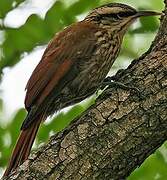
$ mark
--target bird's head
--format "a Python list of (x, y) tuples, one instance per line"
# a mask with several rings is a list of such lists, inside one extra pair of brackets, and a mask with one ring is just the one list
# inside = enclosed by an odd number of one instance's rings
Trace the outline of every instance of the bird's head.
[(152, 11), (138, 11), (135, 9), (127, 5), (119, 3), (111, 3), (99, 7), (93, 10), (86, 18), (96, 22), (97, 23), (98, 23), (105, 26), (112, 26), (110, 27), (121, 31), (121, 30), (123, 31), (127, 30), (130, 25), (138, 18), (144, 16), (152, 16), (161, 15), (161, 13)]

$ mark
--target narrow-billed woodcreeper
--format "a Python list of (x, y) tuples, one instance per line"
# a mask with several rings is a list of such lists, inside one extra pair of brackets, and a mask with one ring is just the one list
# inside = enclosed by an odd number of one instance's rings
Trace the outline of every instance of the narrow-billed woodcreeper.
[(49, 44), (44, 53), (41, 60), (33, 72), (27, 84), (26, 89), (27, 91), (25, 99), (25, 107), (28, 112), (27, 116), (24, 121), (21, 128), (21, 132), (8, 166), (5, 172), (4, 177), (14, 170), (28, 158), (31, 148), (40, 124), (44, 120), (55, 112), (65, 107), (81, 101), (94, 93), (105, 78), (115, 60), (118, 56), (124, 35), (130, 25), (138, 18), (144, 16), (149, 16), (160, 15), (160, 13), (149, 11), (138, 11), (127, 5), (116, 3), (110, 3), (94, 9), (83, 21), (75, 23), (66, 28), (61, 32), (55, 35), (55, 36)]

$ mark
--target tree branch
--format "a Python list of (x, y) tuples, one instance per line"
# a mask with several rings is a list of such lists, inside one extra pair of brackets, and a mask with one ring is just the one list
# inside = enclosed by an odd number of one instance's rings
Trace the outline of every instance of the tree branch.
[(61, 133), (52, 137), (49, 142), (37, 152), (31, 155), (30, 159), (17, 169), (8, 179), (39, 179), (52, 179), (56, 180), (75, 179), (89, 180), (96, 179), (123, 179), (126, 177), (163, 143), (167, 138), (167, 53), (167, 8), (161, 20), (161, 25), (158, 33), (150, 49), (142, 56), (138, 59), (133, 61), (129, 67), (122, 72), (116, 74), (116, 80), (137, 88), (142, 92), (142, 96), (131, 90), (125, 90), (115, 87), (106, 89), (104, 93), (98, 98), (96, 104), (91, 107), (79, 118), (72, 122), (70, 126)]

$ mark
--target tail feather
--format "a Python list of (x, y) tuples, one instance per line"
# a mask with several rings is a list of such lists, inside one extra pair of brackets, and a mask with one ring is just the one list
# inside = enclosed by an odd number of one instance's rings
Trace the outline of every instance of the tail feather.
[(3, 177), (7, 176), (20, 165), (26, 160), (27, 160), (30, 153), (31, 148), (35, 139), (38, 129), (43, 118), (43, 116), (42, 116), (36, 120), (27, 128), (22, 130), (19, 137), (13, 152), (8, 166), (3, 176)]
[(32, 133), (32, 134), (28, 140), (27, 139), (27, 144), (25, 145), (27, 148), (28, 149), (27, 151), (25, 147), (24, 150), (23, 155), (24, 155), (22, 159), (23, 159), (24, 162), (26, 160), (30, 153), (31, 148), (35, 139), (40, 123), (39, 125), (35, 127), (33, 132)]

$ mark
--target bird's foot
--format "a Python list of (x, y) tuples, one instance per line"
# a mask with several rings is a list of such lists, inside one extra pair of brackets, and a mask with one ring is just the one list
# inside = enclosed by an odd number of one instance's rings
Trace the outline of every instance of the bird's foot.
[(102, 90), (104, 90), (106, 86), (109, 86), (109, 88), (116, 87), (116, 88), (120, 88), (124, 90), (131, 90), (136, 92), (138, 96), (142, 99), (143, 97), (141, 92), (138, 88), (127, 85), (123, 83), (117, 81), (113, 81), (113, 77), (108, 76), (108, 77), (104, 79), (105, 80), (101, 83), (100, 88)]

